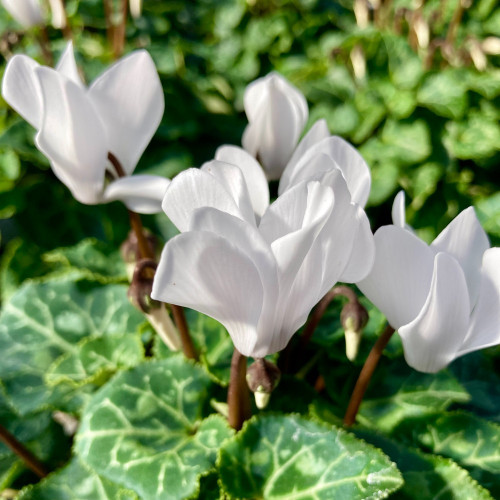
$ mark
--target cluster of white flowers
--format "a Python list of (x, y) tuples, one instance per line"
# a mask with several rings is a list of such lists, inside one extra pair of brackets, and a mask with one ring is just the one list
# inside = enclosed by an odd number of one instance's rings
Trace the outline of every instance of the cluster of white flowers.
[[(248, 85), (243, 102), (249, 122), (242, 140), (243, 148), (225, 145), (218, 149), (213, 160), (198, 168), (187, 169), (172, 180), (131, 174), (159, 124), (163, 113), (163, 93), (155, 67), (148, 53), (140, 50), (120, 60), (86, 89), (79, 75), (70, 45), (55, 69), (45, 68), (25, 56), (16, 56), (7, 64), (2, 91), (4, 98), (37, 130), (36, 145), (50, 161), (54, 173), (82, 203), (99, 203), (119, 199), (138, 212), (148, 213), (163, 210), (182, 233), (165, 244), (151, 293), (153, 299), (192, 308), (219, 320), (227, 329), (236, 347), (243, 355), (260, 358), (283, 349), (307, 318), (313, 307), (337, 281), (357, 284), (364, 294), (383, 312), (402, 338), (407, 362), (419, 371), (436, 372), (463, 353), (500, 343), (500, 249), (492, 248), (471, 207), (460, 214), (430, 246), (419, 239), (405, 223), (404, 194), (397, 195), (393, 210), (394, 225), (381, 227), (373, 236), (364, 208), (370, 192), (370, 170), (358, 151), (342, 139), (331, 135), (324, 120), (317, 121), (299, 142), (309, 115), (304, 95), (275, 72)], [(128, 177), (116, 178), (106, 185), (106, 169), (114, 173), (109, 153), (118, 159)], [(280, 179), (277, 199), (270, 204), (268, 180)]]

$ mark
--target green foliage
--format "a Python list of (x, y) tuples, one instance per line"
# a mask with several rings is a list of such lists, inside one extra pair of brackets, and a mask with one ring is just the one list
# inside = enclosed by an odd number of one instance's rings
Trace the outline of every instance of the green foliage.
[(208, 376), (198, 367), (177, 356), (164, 360), (147, 362), (130, 371), (121, 373), (97, 393), (85, 409), (77, 439), (76, 451), (80, 457), (100, 475), (135, 491), (145, 500), (158, 498), (179, 499), (195, 494), (199, 487), (199, 478), (213, 469), (217, 448), (232, 433), (224, 419), (214, 415), (202, 421), (204, 406), (207, 402), (210, 383)]
[(339, 429), (317, 424), (296, 416), (266, 416), (248, 421), (241, 432), (222, 446), (218, 463), (223, 488), (231, 497), (276, 499), (281, 498), (347, 498), (351, 499), (384, 498), (403, 484), (399, 472), (383, 453)]
[[(97, 375), (103, 370), (102, 362), (93, 362), (87, 358), (93, 347), (88, 345), (88, 336), (96, 339), (110, 335), (132, 335), (144, 321), (143, 317), (131, 307), (126, 296), (126, 287), (119, 285), (98, 286), (89, 282), (77, 282), (69, 280), (42, 283), (29, 283), (20, 288), (4, 306), (0, 320), (0, 349), (4, 357), (0, 367), (0, 376), (11, 404), (23, 415), (49, 405), (58, 406), (60, 399), (72, 389), (67, 383), (54, 386), (53, 372), (61, 369), (68, 376), (69, 363), (73, 360), (77, 372), (71, 377)], [(85, 363), (85, 368), (77, 366), (79, 361)], [(46, 383), (47, 372), (51, 383)], [(106, 369), (110, 369), (108, 362)]]

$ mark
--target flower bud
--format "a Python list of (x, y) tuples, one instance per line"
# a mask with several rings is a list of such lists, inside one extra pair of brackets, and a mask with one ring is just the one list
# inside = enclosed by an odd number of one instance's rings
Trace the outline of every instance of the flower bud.
[(281, 376), (281, 372), (277, 366), (263, 358), (258, 358), (247, 370), (247, 383), (250, 390), (254, 393), (256, 405), (259, 409), (265, 408), (269, 402), (271, 393), (278, 384)]
[[(126, 264), (127, 268), (127, 275), (131, 281), (137, 263), (141, 258), (140, 250), (136, 234), (132, 229), (128, 235), (127, 239), (120, 245), (120, 251), (122, 258)], [(158, 241), (155, 235), (146, 230), (145, 230), (147, 242), (153, 254), (156, 254), (156, 250), (158, 246)]]
[(362, 336), (362, 332), (368, 321), (369, 317), (368, 313), (364, 307), (357, 301), (347, 303), (343, 308), (341, 312), (341, 323), (345, 331), (346, 349), (346, 355), (350, 361), (354, 361), (357, 356)]

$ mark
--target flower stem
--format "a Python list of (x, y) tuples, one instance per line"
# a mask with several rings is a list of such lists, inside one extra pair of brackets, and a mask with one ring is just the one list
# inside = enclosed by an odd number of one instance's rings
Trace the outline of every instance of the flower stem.
[(364, 395), (372, 376), (384, 350), (395, 331), (389, 324), (384, 331), (375, 344), (369, 354), (361, 371), (350, 399), (344, 418), (344, 425), (349, 426), (353, 425)]
[(4, 427), (0, 425), (0, 440), (4, 442), (16, 455), (20, 457), (31, 470), (40, 478), (47, 477), (48, 471), (44, 465), (22, 444), (8, 431)]
[(112, 0), (103, 0), (104, 8), (106, 23), (106, 27), (108, 43), (112, 46), (114, 38), (113, 13), (113, 4)]
[(228, 417), (229, 425), (236, 430), (240, 430), (245, 420), (249, 419), (251, 415), (250, 395), (246, 380), (247, 357), (243, 356), (235, 347), (231, 363), (230, 381), (228, 391)]
[[(198, 360), (199, 358), (191, 338), (186, 318), (182, 307), (170, 304), (175, 323), (180, 335), (183, 351), (187, 358)], [(128, 210), (131, 226), (136, 236), (139, 247), (141, 258), (155, 259), (154, 253), (146, 238), (140, 216), (135, 212)], [(108, 159), (115, 169), (118, 176), (121, 177), (127, 176), (119, 160), (113, 153), (109, 152)]]
[(128, 0), (121, 0), (121, 17), (120, 24), (115, 27), (114, 32), (113, 48), (114, 58), (116, 59), (120, 58), (123, 53), (125, 44), (126, 28), (127, 17), (128, 11)]
[(54, 59), (52, 51), (50, 46), (50, 42), (46, 26), (42, 26), (39, 31), (37, 39), (41, 50), (43, 58), (45, 62), (48, 66), (53, 67), (54, 65)]

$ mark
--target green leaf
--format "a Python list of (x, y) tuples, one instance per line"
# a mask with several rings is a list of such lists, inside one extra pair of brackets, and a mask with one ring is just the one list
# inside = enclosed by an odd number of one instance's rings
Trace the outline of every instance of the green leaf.
[(101, 384), (109, 378), (116, 371), (137, 366), (144, 358), (144, 348), (139, 336), (128, 334), (112, 335), (104, 337), (91, 337), (83, 339), (77, 346), (77, 350), (63, 355), (54, 362), (49, 368), (45, 379), (48, 385), (52, 386), (62, 383), (67, 383), (77, 386), (85, 385), (90, 383)]
[[(185, 309), (185, 312), (192, 338), (196, 348), (200, 355), (200, 360), (207, 372), (216, 383), (225, 386), (229, 385), (231, 359), (234, 350), (234, 346), (230, 337), (225, 328), (218, 322), (212, 318), (193, 310)], [(155, 355), (160, 358), (170, 357), (172, 353), (163, 342), (156, 342), (155, 349)]]
[(314, 498), (318, 499), (345, 498), (354, 499), (384, 498), (402, 485), (401, 474), (382, 452), (340, 429), (315, 423), (297, 416), (266, 416), (252, 419), (245, 424), (242, 431), (222, 446), (218, 462), (222, 486), (229, 495), (236, 498), (297, 499)]
[(67, 386), (48, 387), (43, 378), (53, 362), (63, 355), (76, 354), (81, 340), (90, 336), (101, 337), (113, 334), (135, 333), (144, 322), (143, 316), (130, 305), (126, 295), (127, 287), (119, 285), (101, 285), (63, 280), (55, 282), (39, 283), (28, 283), (18, 290), (5, 305), (0, 320), (0, 350), (3, 354), (3, 359), (0, 365), (0, 375), (10, 402), (22, 415), (48, 405), (54, 404), (68, 392)]
[(74, 457), (67, 466), (53, 473), (36, 485), (32, 485), (27, 487), (22, 490), (16, 500), (139, 500), (136, 494), (130, 490), (126, 490), (115, 484), (101, 477)]
[[(488, 500), (492, 499), (489, 493), (472, 478), (467, 471), (458, 466), (454, 461), (445, 458), (423, 453), (419, 450), (408, 447), (397, 441), (372, 430), (357, 426), (351, 429), (355, 435), (382, 450), (390, 459), (396, 463), (403, 476), (405, 485), (390, 498), (409, 500), (434, 499), (465, 500), (474, 499)], [(340, 425), (341, 421), (331, 410), (333, 406), (321, 401), (317, 401), (309, 407), (313, 419), (325, 422), (334, 425)]]
[(421, 59), (412, 49), (405, 38), (396, 35), (386, 34), (384, 40), (389, 60), (389, 74), (394, 85), (402, 89), (414, 89), (419, 83), (424, 73), (423, 65)]
[(382, 141), (390, 147), (389, 154), (391, 158), (399, 164), (408, 164), (419, 163), (426, 159), (431, 153), (431, 144), (429, 126), (424, 120), (417, 120), (410, 123), (397, 122), (392, 120), (388, 120), (385, 125), (382, 132)]
[(368, 391), (361, 405), (357, 420), (368, 427), (372, 427), (387, 432), (391, 432), (402, 422), (412, 417), (443, 411), (453, 403), (463, 403), (469, 400), (470, 396), (460, 383), (445, 369), (435, 374), (426, 374), (418, 372), (408, 367), (403, 358), (390, 362), (386, 361), (378, 367)]
[(105, 244), (93, 238), (91, 238), (81, 241), (77, 246), (56, 249), (43, 255), (43, 260), (48, 263), (55, 264), (64, 270), (73, 271), (78, 271), (87, 279), (104, 283), (126, 281), (127, 279), (126, 267), (118, 252)]
[(491, 69), (482, 73), (468, 73), (468, 85), (470, 89), (475, 91), (482, 95), (488, 99), (492, 100), (500, 95), (500, 69)]
[(428, 75), (422, 84), (417, 94), (417, 99), (420, 104), (430, 109), (440, 116), (453, 119), (460, 119), (464, 114), (468, 106), (467, 89), (467, 81), (466, 76), (462, 70), (450, 69), (437, 73)]
[(493, 474), (500, 474), (500, 426), (465, 412), (451, 412), (444, 414), (435, 414), (432, 418), (418, 419), (402, 426), (397, 432), (430, 451), (450, 457), (466, 467), (477, 467)]
[(498, 146), (500, 143), (500, 126), (496, 120), (487, 117), (476, 112), (470, 114), (467, 121), (461, 122), (448, 122), (443, 141), (452, 156), (461, 159), (481, 160), (479, 159), (488, 158), (498, 151)]
[(76, 442), (76, 450), (79, 456), (99, 474), (123, 486), (135, 490), (143, 500), (156, 499), (181, 499), (196, 494), (199, 488), (199, 478), (213, 469), (217, 449), (225, 439), (232, 434), (224, 418), (215, 415), (202, 421), (202, 408), (208, 403), (210, 380), (203, 370), (178, 355), (169, 359), (144, 363), (130, 371), (120, 373), (102, 388), (85, 408)]

